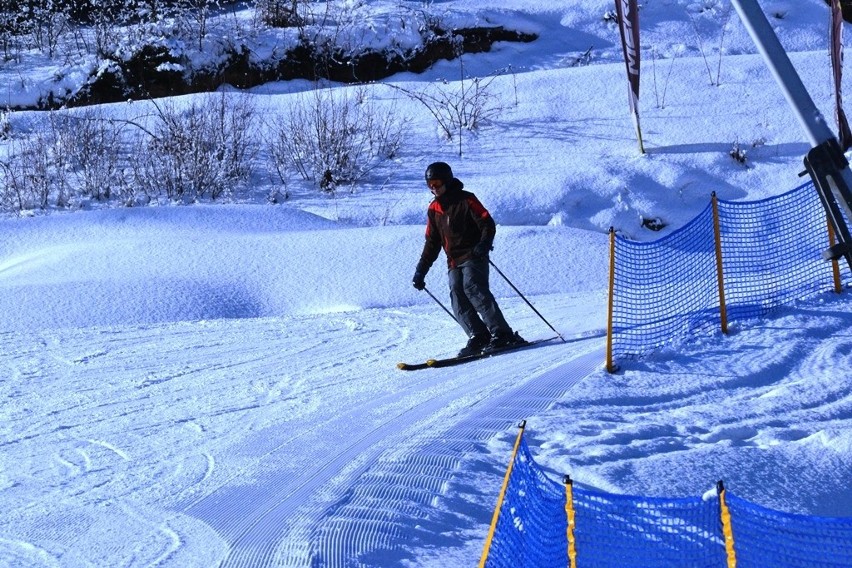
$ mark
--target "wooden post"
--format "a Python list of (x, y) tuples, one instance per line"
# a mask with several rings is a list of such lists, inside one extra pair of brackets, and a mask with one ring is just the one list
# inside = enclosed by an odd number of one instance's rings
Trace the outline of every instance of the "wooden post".
[(613, 373), (618, 369), (614, 363), (612, 354), (613, 346), (613, 313), (615, 265), (615, 237), (614, 228), (610, 226), (609, 234), (610, 246), (609, 279), (608, 311), (607, 322), (606, 362), (606, 368), (608, 372)]
[(718, 206), (718, 201), (715, 191), (712, 194), (712, 205), (714, 229), (715, 247), (719, 301), (721, 325), (721, 330), (723, 334), (728, 334), (728, 327), (726, 305), (725, 301), (723, 269), (719, 215)]

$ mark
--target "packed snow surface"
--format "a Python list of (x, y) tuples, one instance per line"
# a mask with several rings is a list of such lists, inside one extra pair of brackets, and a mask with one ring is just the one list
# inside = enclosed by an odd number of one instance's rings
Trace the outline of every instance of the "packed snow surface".
[[(477, 563), (520, 419), (525, 419), (532, 453), (557, 479), (568, 472), (576, 482), (611, 492), (656, 496), (699, 496), (723, 478), (729, 490), (764, 507), (811, 515), (852, 516), (852, 313), (847, 294), (826, 293), (779, 310), (766, 320), (732, 322), (730, 335), (706, 334), (608, 373), (603, 369), (607, 305), (609, 226), (636, 240), (653, 241), (682, 226), (706, 206), (713, 191), (725, 200), (757, 200), (797, 187), (808, 140), (737, 16), (725, 2), (645, 1), (640, 15), (643, 59), (640, 110), (646, 154), (639, 154), (616, 27), (603, 18), (613, 3), (583, 0), (478, 2), (451, 0), (425, 6), (451, 21), (496, 24), (541, 35), (530, 44), (498, 44), (492, 52), (463, 57), (465, 74), (488, 78), (503, 107), (499, 116), (459, 142), (443, 140), (426, 108), (379, 83), (366, 90), (410, 118), (410, 132), (398, 157), (363, 183), (330, 196), (307, 188), (283, 203), (235, 202), (49, 212), (0, 219), (0, 566), (404, 566), (467, 567)], [(493, 288), (511, 325), (529, 339), (563, 336), (542, 346), (453, 368), (403, 372), (395, 364), (454, 354), (466, 341), (461, 330), (435, 301), (409, 284), (421, 249), (429, 198), (421, 172), (435, 160), (444, 160), (489, 209), (499, 225), (492, 260), (545, 319), (540, 318), (502, 277), (492, 271)], [(827, 47), (828, 10), (821, 0), (762, 3), (818, 108), (832, 120), (834, 99)], [(27, 76), (11, 65), (1, 68), (9, 101), (36, 97), (49, 70), (44, 62)], [(460, 61), (444, 61), (424, 73), (387, 79), (409, 87), (460, 78)], [(308, 85), (296, 83), (259, 86), (250, 93), (265, 105), (284, 105)], [(427, 288), (448, 306), (443, 256), (427, 276)], [(37, 123), (38, 113), (17, 112), (8, 118), (14, 129)], [(375, 2), (367, 6), (378, 13), (406, 3)], [(647, 218), (667, 225), (657, 233), (642, 227)], [(745, 164), (729, 156), (734, 147), (747, 151)], [(364, 34), (385, 46), (386, 35)]]

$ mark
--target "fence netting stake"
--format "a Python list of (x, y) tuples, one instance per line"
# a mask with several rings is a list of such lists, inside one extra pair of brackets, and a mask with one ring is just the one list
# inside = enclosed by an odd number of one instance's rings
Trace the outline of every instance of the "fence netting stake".
[(524, 432), (526, 422), (524, 419), (519, 425), (519, 431), (516, 438), (508, 467), (501, 487), (489, 530), (487, 535), (479, 565), (479, 568), (484, 568), (486, 564), (491, 545), (496, 531), (497, 524), (507, 488), (510, 480), (516, 457)]
[(728, 568), (736, 568), (736, 557), (734, 545), (734, 537), (732, 528), (731, 515), (725, 500), (725, 495), (726, 491), (722, 479), (717, 484), (717, 493), (719, 498), (720, 514), (723, 530)]
[(717, 274), (721, 328), (723, 335), (728, 333), (727, 311), (725, 300), (723, 264), (722, 259), (721, 232), (718, 205), (718, 199), (714, 191), (712, 195), (713, 223), (714, 227), (715, 247)]
[(569, 568), (577, 568), (576, 559), (577, 554), (574, 534), (575, 518), (575, 513), (573, 495), (573, 483), (569, 475), (565, 475), (564, 479), (566, 499), (565, 507), (567, 523), (566, 524), (566, 532), (568, 548), (567, 552), (569, 564)]
[(613, 325), (614, 303), (615, 262), (615, 232), (613, 227), (610, 227), (609, 232), (609, 287), (608, 302), (607, 325), (606, 358), (606, 368), (609, 373), (615, 372), (617, 368), (613, 360)]

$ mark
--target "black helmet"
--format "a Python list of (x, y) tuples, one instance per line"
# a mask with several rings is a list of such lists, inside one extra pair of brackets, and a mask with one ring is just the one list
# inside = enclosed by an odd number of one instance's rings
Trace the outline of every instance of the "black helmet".
[(425, 175), (426, 180), (438, 179), (447, 182), (454, 178), (451, 167), (446, 162), (436, 162), (431, 164), (426, 168)]

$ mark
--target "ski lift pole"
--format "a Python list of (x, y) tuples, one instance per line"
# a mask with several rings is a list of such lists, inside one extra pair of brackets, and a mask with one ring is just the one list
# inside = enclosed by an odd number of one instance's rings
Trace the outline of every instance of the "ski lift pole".
[(562, 341), (566, 343), (566, 340), (542, 315), (529, 301), (498, 267), (489, 259), (489, 263), (498, 273), (535, 313), (539, 318), (553, 330)]
[(823, 253), (824, 258), (834, 260), (844, 255), (852, 270), (852, 235), (844, 218), (852, 220), (852, 172), (837, 139), (811, 98), (778, 38), (756, 0), (731, 0), (745, 26), (800, 123), (807, 137), (813, 146), (804, 159), (805, 167), (819, 193), (822, 204), (840, 242)]
[(812, 146), (817, 146), (834, 136), (821, 113), (815, 105), (768, 20), (756, 0), (731, 0), (749, 34), (797, 118)]
[(424, 287), (424, 291), (426, 291), (429, 296), (455, 321), (458, 323), (458, 321), (451, 311), (439, 300), (434, 296), (428, 288)]

